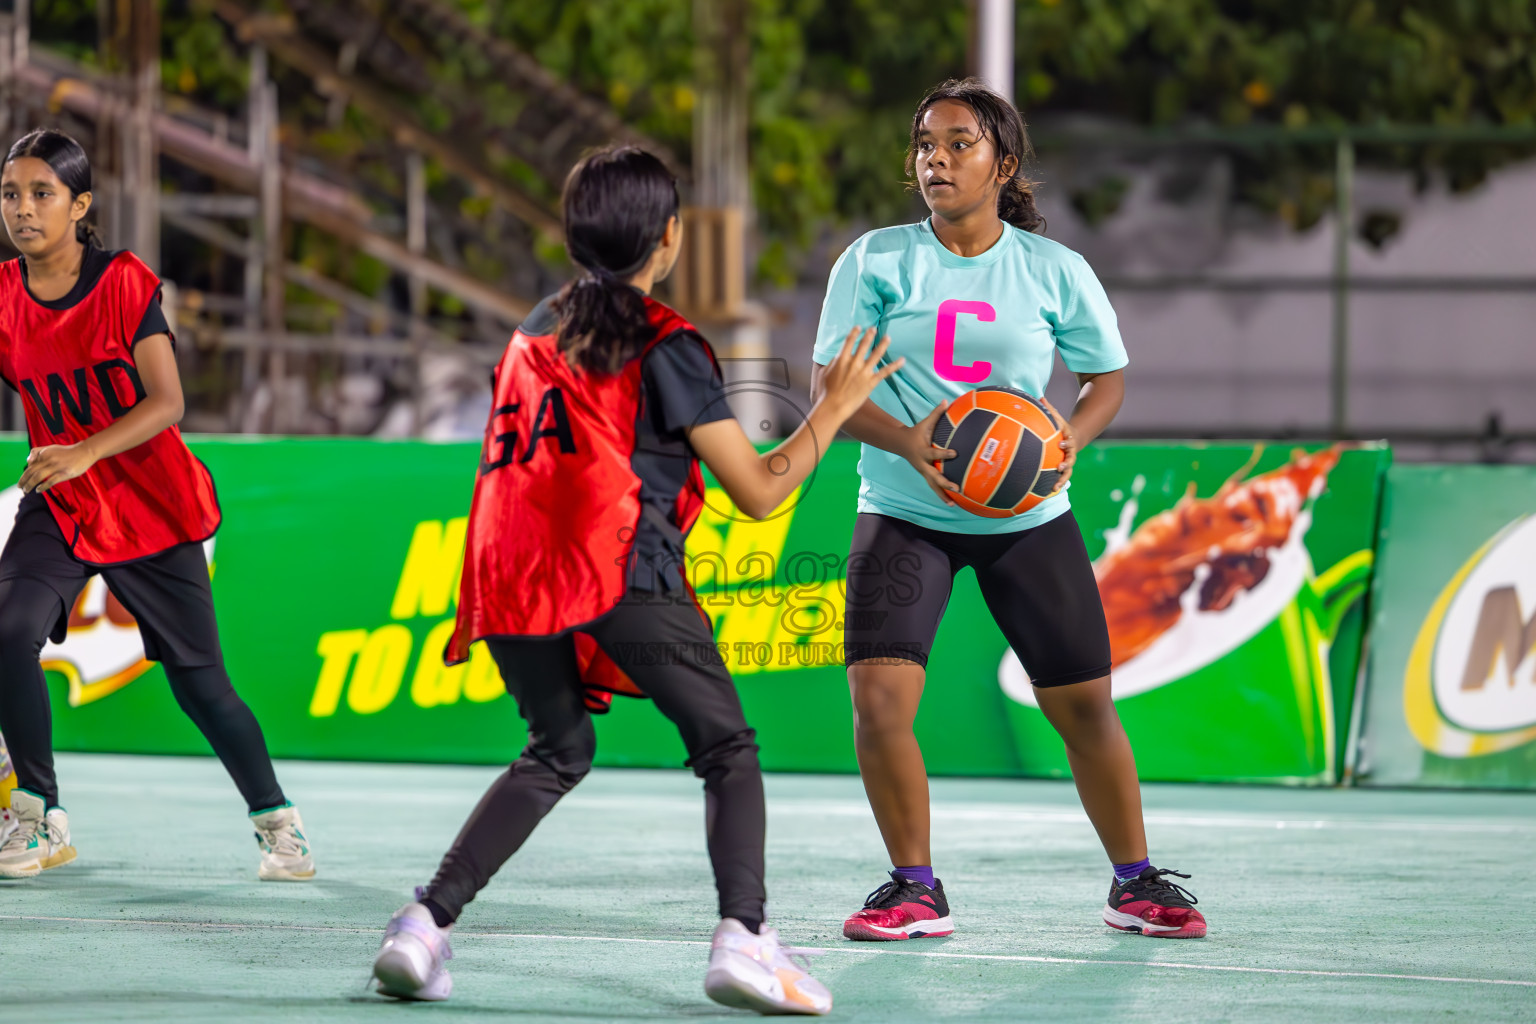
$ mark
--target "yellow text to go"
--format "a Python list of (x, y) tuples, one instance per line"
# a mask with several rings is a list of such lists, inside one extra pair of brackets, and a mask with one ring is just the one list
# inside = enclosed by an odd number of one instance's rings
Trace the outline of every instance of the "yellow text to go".
[[(354, 713), (365, 715), (377, 713), (396, 701), (412, 661), (414, 639), (409, 629), (400, 624), (388, 624), (372, 630), (358, 628), (322, 633), (316, 648), (322, 662), (308, 713), (313, 717), (334, 716), (345, 694), (346, 704)], [(443, 665), (442, 653), (455, 624), (450, 618), (433, 626), (416, 656), (414, 671), (410, 673), (409, 697), (421, 709), (454, 704), (461, 699), (482, 703), (501, 697), (506, 691), (494, 661), (483, 643), (475, 644), (469, 662), (454, 666)]]

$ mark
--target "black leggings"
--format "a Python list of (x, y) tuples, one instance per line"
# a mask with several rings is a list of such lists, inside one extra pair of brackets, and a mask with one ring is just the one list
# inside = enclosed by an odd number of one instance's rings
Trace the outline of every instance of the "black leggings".
[[(754, 731), (747, 726), (734, 685), (714, 646), (711, 633), (685, 590), (663, 595), (635, 591), (603, 619), (583, 628), (678, 728), (690, 758), (685, 763), (704, 781), (707, 843), (718, 887), (720, 916), (759, 922), (763, 917), (765, 809)], [(528, 727), (530, 741), (519, 758), (493, 783), (467, 821), (424, 894), (453, 921), (530, 834), (538, 823), (591, 769), (597, 738), (579, 679), (574, 640), (569, 635), (549, 638), (501, 638), (486, 641)]]
[[(253, 813), (285, 804), (259, 725), (251, 711), (231, 686), (220, 649), (206, 562), (200, 544), (184, 544), (145, 560), (101, 570), (115, 596), (135, 616), (145, 640), (146, 656), (163, 664), (176, 701), (210, 743)], [(49, 636), (62, 641), (69, 609), (96, 569), (73, 560), (41, 496), (29, 495), (23, 502), (16, 525), (0, 557), (0, 726), (18, 777), (18, 785), (41, 796), (49, 808), (59, 803), (53, 762), (51, 706), (39, 655)]]
[(1036, 687), (1069, 685), (1110, 675), (1111, 657), (1106, 619), (1091, 563), (1075, 517), (1068, 511), (1038, 526), (1002, 534), (963, 534), (938, 531), (894, 517), (873, 513), (858, 514), (848, 561), (845, 627), (845, 664), (879, 658), (898, 658), (925, 666), (959, 569), (972, 566), (987, 608)]

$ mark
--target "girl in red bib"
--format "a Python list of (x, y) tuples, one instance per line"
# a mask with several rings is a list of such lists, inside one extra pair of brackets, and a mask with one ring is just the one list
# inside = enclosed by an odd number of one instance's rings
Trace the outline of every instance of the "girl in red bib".
[(446, 657), (461, 662), (474, 642), (484, 639), (529, 729), (527, 748), (482, 798), (428, 884), (391, 919), (373, 969), (381, 991), (400, 998), (443, 999), (450, 993), (448, 929), (560, 798), (588, 774), (597, 744), (591, 712), (604, 706), (594, 688), (644, 694), (676, 725), (705, 791), (707, 843), (719, 897), (720, 923), (714, 934), (704, 991), (717, 1002), (765, 1013), (826, 1014), (832, 1001), (825, 988), (792, 963), (764, 919), (764, 798), (756, 744), (708, 624), (683, 573), (684, 540), (703, 503), (702, 458), (743, 513), (766, 518), (805, 481), (841, 425), (888, 373), (872, 331), (850, 330), (827, 373), (830, 383), (802, 426), (772, 452), (758, 453), (730, 412), (710, 345), (695, 328), (647, 293), (673, 269), (681, 244), (676, 183), (659, 159), (630, 146), (588, 156), (570, 173), (563, 202), (567, 248), (583, 275), (534, 310), (514, 335), (496, 372), (493, 403), (470, 513), (457, 626)]
[(160, 281), (132, 252), (103, 252), (84, 220), (92, 202), (90, 165), (80, 145), (62, 133), (42, 129), (13, 144), (0, 171), (0, 210), (19, 258), (0, 265), (0, 377), (22, 397), (31, 452), (18, 485), (24, 496), (0, 560), (0, 721), (19, 780), (11, 801), (18, 827), (0, 846), (0, 877), (27, 877), (76, 858), (54, 775), (49, 697), (38, 656), (46, 640), (64, 641), (70, 611), (89, 578), (97, 572), (140, 626), (147, 658), (162, 662), (176, 700), (212, 745), (245, 798), (262, 852), (259, 877), (276, 880), (308, 880), (315, 870), (299, 816), (278, 785), (260, 727), (231, 685), (223, 664), (203, 546), (219, 525), (220, 513), (211, 476), (183, 442), (177, 425), (184, 407), (171, 334), (159, 306)]

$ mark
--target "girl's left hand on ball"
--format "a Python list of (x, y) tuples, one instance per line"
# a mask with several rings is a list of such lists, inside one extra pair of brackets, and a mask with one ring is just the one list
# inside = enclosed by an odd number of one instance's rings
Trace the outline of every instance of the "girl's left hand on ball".
[(1062, 461), (1058, 467), (1059, 475), (1055, 485), (1048, 496), (1053, 496), (1063, 489), (1071, 476), (1077, 455), (1078, 445), (1075, 435), (1069, 421), (1056, 410), (1043, 396), (1040, 400), (1061, 424), (1061, 437), (1059, 445), (1063, 452)]
[(44, 492), (56, 484), (79, 477), (97, 461), (83, 441), (73, 445), (53, 445), (33, 449), (28, 456), (26, 469), (17, 483), (22, 492)]

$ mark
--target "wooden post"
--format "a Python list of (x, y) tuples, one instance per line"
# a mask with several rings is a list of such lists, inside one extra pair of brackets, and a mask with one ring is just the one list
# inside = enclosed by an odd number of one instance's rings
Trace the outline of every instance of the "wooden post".
[(128, 245), (151, 269), (160, 270), (160, 221), (158, 208), (160, 181), (154, 122), (161, 89), (160, 70), (161, 21), (158, 0), (126, 0), (128, 7), (127, 77), (129, 85), (130, 112), (123, 138), (124, 200), (132, 218)]
[(738, 315), (745, 299), (745, 235), (744, 212), (740, 207), (686, 206), (681, 213), (685, 243), (670, 281), (674, 303), (700, 321), (728, 321)]
[(749, 202), (748, 134), (750, 42), (747, 26), (748, 0), (694, 0), (696, 45), (695, 72), (698, 88), (694, 111), (694, 202), (701, 206), (746, 208)]
[[(427, 203), (424, 159), (419, 151), (411, 150), (406, 155), (406, 244), (410, 254), (419, 257), (425, 255), (427, 238)], [(413, 355), (413, 370), (411, 386), (412, 408), (412, 435), (419, 435), (425, 425), (422, 332), (419, 325), (427, 307), (427, 284), (419, 275), (409, 275), (409, 309), (411, 316), (410, 338)]]
[[(28, 61), (29, 20), (29, 0), (13, 0), (11, 12), (4, 19), (4, 38), (0, 42), (0, 88), (4, 91), (0, 101), (0, 136), (9, 141), (27, 127), (27, 108), (17, 76)], [(0, 430), (14, 430), (24, 425), (19, 400), (14, 398), (11, 387), (0, 388)]]
[(1348, 136), (1340, 136), (1336, 147), (1334, 264), (1333, 269), (1333, 313), (1330, 386), (1331, 402), (1330, 416), (1332, 436), (1336, 439), (1345, 438), (1349, 432), (1348, 394), (1349, 390), (1349, 319), (1350, 275), (1349, 252), (1353, 221), (1354, 155), (1353, 141)]
[(101, 68), (116, 80), (103, 83), (104, 98), (95, 121), (95, 151), (93, 155), (93, 208), (91, 215), (106, 245), (113, 248), (123, 245), (125, 218), (121, 196), (121, 135), (124, 117), (121, 102), (124, 91), (120, 78), (122, 46), (120, 35), (123, 20), (117, 17), (119, 0), (97, 0), (98, 58)]
[[(249, 224), (250, 243), (243, 256), (243, 329), (252, 335), (261, 329), (263, 315), (263, 277), (265, 262), (263, 254), (263, 208), (259, 202)], [(246, 103), (247, 153), (253, 166), (261, 167), (267, 139), (264, 123), (266, 108), (265, 98), (268, 75), (268, 57), (266, 49), (258, 45), (251, 48), (249, 55), (247, 99)], [(259, 431), (259, 411), (253, 408), (261, 370), (261, 352), (258, 346), (247, 346), (242, 353), (241, 394), (244, 400), (236, 402), (241, 431), (248, 432)]]
[(745, 228), (750, 197), (748, 154), (748, 73), (750, 50), (747, 29), (747, 0), (694, 0), (694, 17), (696, 41), (695, 68), (697, 95), (694, 110), (693, 172), (693, 204), (684, 210), (685, 244), (674, 293), (678, 303), (699, 319), (727, 324), (739, 315), (746, 291)]
[(27, 126), (26, 109), (17, 77), (20, 70), (28, 61), (29, 0), (12, 0), (11, 11), (0, 15), (0, 32), (4, 32), (0, 44), (0, 88), (3, 92), (3, 99), (0, 103), (0, 137), (8, 142), (23, 132)]
[[(734, 369), (758, 365), (769, 355), (767, 310), (747, 300), (747, 229), (750, 222), (749, 128), (750, 42), (748, 18), (750, 0), (694, 0), (696, 102), (694, 110), (693, 205), (683, 211), (686, 239), (673, 293), (679, 305), (715, 334), (722, 352), (727, 385), (740, 378)], [(737, 388), (730, 394), (732, 410), (751, 438), (771, 436), (774, 417), (772, 397), (759, 388)]]
[(105, 105), (98, 121), (97, 157), (105, 173), (95, 189), (97, 202), (104, 204), (102, 222), (110, 244), (129, 248), (154, 270), (159, 267), (159, 180), (154, 121), (160, 90), (160, 17), (158, 0), (98, 0), (102, 66), (116, 80), (118, 103)]
[[(275, 340), (286, 331), (284, 270), (282, 187), (277, 86), (268, 80), (261, 91), (263, 148), (260, 169), (260, 196), (264, 302), (263, 316), (265, 332)], [(288, 372), (285, 349), (275, 343), (268, 355), (268, 384), (272, 395), (275, 432), (292, 429), (297, 410), (287, 408), (284, 397)]]
[(13, 0), (13, 33), (12, 68), (13, 72), (18, 71), (29, 63), (30, 55), (30, 0)]

